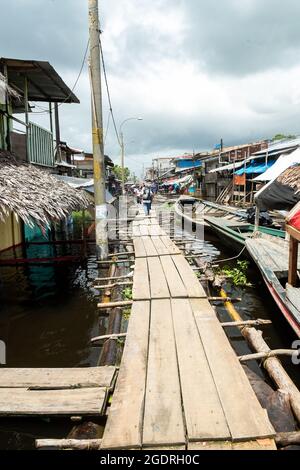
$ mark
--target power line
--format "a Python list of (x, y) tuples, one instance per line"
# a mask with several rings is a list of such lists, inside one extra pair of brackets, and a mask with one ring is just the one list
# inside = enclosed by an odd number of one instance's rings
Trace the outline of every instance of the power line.
[(58, 106), (60, 106), (66, 102), (69, 98), (75, 89), (81, 76), (86, 60), (88, 52), (89, 47), (90, 39), (88, 39), (86, 48), (84, 54), (80, 69), (78, 75), (72, 88), (69, 94), (62, 103), (59, 103)]
[(109, 105), (109, 111), (110, 111), (117, 140), (120, 146), (121, 146), (121, 144), (119, 134), (117, 128), (115, 119), (112, 107), (112, 105), (110, 93), (107, 76), (105, 63), (104, 58), (102, 45), (101, 38), (101, 32), (99, 32), (99, 36), (100, 48), (102, 64), (106, 87)]
[[(66, 102), (72, 94), (74, 91), (78, 83), (82, 73), (86, 60), (88, 52), (89, 46), (89, 38), (87, 44), (82, 61), (79, 72), (72, 88), (70, 92), (64, 100), (64, 101), (58, 104), (58, 106), (60, 106)], [(49, 110), (40, 106), (40, 105), (35, 104), (35, 106), (44, 111), (32, 111), (33, 114), (49, 114)]]

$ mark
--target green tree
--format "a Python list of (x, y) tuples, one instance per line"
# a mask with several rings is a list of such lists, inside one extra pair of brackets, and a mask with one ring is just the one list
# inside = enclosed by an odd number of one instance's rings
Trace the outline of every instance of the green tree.
[(291, 134), (287, 135), (280, 133), (276, 134), (272, 139), (272, 143), (273, 142), (285, 139), (295, 139), (296, 137), (296, 136)]
[[(117, 179), (122, 180), (122, 167), (118, 165), (115, 165), (113, 170), (115, 175)], [(125, 182), (127, 182), (130, 176), (130, 172), (129, 168), (125, 167), (124, 170), (124, 176)]]

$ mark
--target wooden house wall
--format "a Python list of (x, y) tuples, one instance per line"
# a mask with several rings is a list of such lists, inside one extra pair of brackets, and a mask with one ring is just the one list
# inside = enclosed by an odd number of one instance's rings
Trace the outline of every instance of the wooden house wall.
[(4, 222), (0, 220), (0, 251), (5, 250), (21, 243), (22, 241), (22, 230), (21, 223), (17, 221), (13, 213), (11, 213), (5, 220)]

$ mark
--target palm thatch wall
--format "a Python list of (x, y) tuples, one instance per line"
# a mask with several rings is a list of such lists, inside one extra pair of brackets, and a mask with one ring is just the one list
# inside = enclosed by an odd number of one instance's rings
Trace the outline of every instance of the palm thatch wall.
[(17, 160), (14, 155), (6, 151), (0, 150), (0, 219), (4, 219), (11, 211), (21, 218), (24, 222), (30, 226), (37, 225), (47, 227), (52, 223), (63, 219), (73, 211), (86, 209), (90, 204), (89, 200), (83, 191), (75, 190), (68, 185), (56, 179), (49, 173), (34, 166)]

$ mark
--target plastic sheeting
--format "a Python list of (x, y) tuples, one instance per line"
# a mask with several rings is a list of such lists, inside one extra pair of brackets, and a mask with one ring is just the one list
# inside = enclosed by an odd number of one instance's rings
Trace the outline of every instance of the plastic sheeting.
[(296, 164), (300, 164), (300, 149), (298, 148), (292, 153), (288, 155), (283, 155), (279, 157), (272, 167), (265, 172), (254, 179), (254, 181), (270, 181), (276, 178), (288, 168)]
[(235, 172), (235, 174), (240, 176), (244, 174), (244, 173), (249, 174), (259, 174), (263, 173), (274, 165), (274, 161), (269, 161), (266, 165), (265, 161), (264, 163), (253, 163), (245, 169), (246, 168), (241, 168), (241, 169)]

